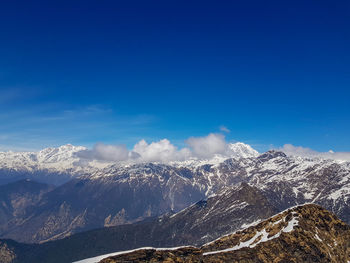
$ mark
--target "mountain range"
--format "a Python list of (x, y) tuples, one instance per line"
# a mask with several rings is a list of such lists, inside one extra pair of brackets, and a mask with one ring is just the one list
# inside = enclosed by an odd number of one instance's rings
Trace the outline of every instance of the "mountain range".
[[(0, 179), (3, 184), (0, 188), (0, 236), (3, 240), (0, 251), (12, 251), (15, 258), (21, 258), (23, 251), (32, 251), (33, 263), (39, 255), (46, 255), (46, 262), (58, 262), (49, 258), (61, 249), (77, 248), (67, 254), (66, 262), (105, 253), (136, 248), (142, 246), (176, 246), (189, 244), (199, 246), (223, 235), (233, 232), (258, 220), (262, 220), (293, 206), (306, 203), (318, 204), (330, 211), (346, 222), (350, 223), (350, 163), (318, 158), (305, 158), (287, 155), (282, 152), (273, 150), (260, 154), (249, 146), (242, 143), (230, 144), (232, 154), (229, 158), (217, 155), (210, 160), (192, 159), (180, 162), (158, 163), (149, 163), (127, 162), (121, 163), (95, 161), (80, 163), (79, 153), (87, 148), (68, 145), (57, 148), (50, 148), (34, 153), (0, 153)], [(88, 243), (91, 238), (100, 244), (99, 249)], [(88, 250), (75, 245), (84, 243)], [(145, 238), (149, 233), (153, 233), (149, 238)], [(23, 244), (18, 242), (42, 244)], [(137, 233), (145, 233), (144, 237)]]

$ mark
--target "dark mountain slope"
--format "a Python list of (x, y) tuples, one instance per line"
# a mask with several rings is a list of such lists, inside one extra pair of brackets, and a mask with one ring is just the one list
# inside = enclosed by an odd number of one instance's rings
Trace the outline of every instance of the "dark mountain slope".
[(42, 183), (38, 183), (27, 179), (0, 186), (0, 233), (6, 232), (16, 225), (19, 225), (23, 223), (27, 214), (36, 209), (36, 207), (45, 193), (47, 193), (53, 189), (53, 187)]

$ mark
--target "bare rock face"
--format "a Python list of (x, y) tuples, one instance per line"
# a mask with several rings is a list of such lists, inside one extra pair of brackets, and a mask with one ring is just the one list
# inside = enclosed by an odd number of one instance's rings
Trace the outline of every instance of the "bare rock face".
[(124, 254), (120, 254), (101, 260), (100, 263), (139, 262), (242, 262), (250, 263), (261, 262), (267, 263), (274, 262), (348, 262), (350, 259), (350, 226), (343, 222), (330, 212), (317, 205), (309, 204), (307, 205), (299, 206), (280, 213), (256, 225), (229, 235), (223, 237), (213, 242), (206, 244), (200, 248), (190, 247), (185, 247), (177, 249), (143, 249)]
[(11, 263), (15, 261), (16, 255), (14, 251), (12, 251), (6, 243), (0, 241), (0, 262), (3, 263)]
[(52, 186), (35, 182), (27, 179), (4, 185), (0, 185), (0, 233), (10, 231), (18, 225), (22, 224), (26, 221), (28, 213), (37, 207), (40, 202), (41, 198), (52, 189)]

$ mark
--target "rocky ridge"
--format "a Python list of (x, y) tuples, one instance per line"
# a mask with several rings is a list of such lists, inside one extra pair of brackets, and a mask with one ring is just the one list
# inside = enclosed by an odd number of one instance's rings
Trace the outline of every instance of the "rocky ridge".
[[(350, 258), (350, 226), (343, 222), (334, 215), (321, 207), (313, 204), (308, 204), (289, 209), (274, 216), (256, 225), (223, 237), (210, 243), (198, 248), (194, 247), (186, 247), (170, 249), (144, 248), (138, 249), (134, 251), (119, 252), (98, 262), (102, 263), (135, 262), (255, 262), (335, 262), (347, 262)], [(80, 261), (80, 263), (96, 261), (92, 260)]]

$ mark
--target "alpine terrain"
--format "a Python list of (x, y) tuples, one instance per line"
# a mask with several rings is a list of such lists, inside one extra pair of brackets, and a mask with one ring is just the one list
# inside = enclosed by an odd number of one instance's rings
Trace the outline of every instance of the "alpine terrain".
[(140, 262), (244, 262), (264, 262), (268, 263), (273, 262), (348, 262), (350, 259), (350, 226), (339, 219), (333, 214), (317, 205), (309, 204), (308, 205), (298, 206), (282, 212), (258, 224), (225, 236), (199, 247), (189, 246), (185, 246), (177, 248), (159, 248), (147, 247), (129, 251), (120, 252), (113, 255), (107, 255), (80, 261), (78, 263), (92, 263), (96, 262), (105, 263)]

